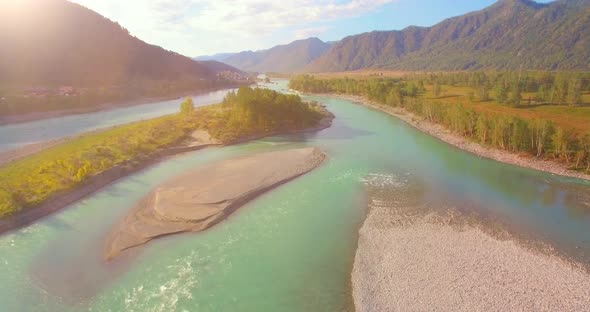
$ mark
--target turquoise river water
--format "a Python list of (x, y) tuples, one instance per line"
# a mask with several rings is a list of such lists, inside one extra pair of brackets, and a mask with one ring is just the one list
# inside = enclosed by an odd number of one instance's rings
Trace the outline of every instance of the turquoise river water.
[[(374, 185), (386, 186), (388, 181), (400, 177), (415, 182), (421, 189), (415, 194), (437, 205), (475, 212), (485, 220), (495, 220), (528, 239), (546, 242), (563, 255), (584, 263), (590, 263), (590, 184), (576, 179), (564, 178), (499, 163), (463, 152), (412, 128), (395, 118), (348, 101), (326, 97), (306, 97), (325, 104), (337, 116), (332, 127), (317, 133), (293, 136), (278, 136), (230, 147), (208, 149), (177, 156), (117, 182), (86, 199), (32, 225), (0, 237), (0, 311), (349, 311), (353, 309), (349, 279), (356, 246), (357, 233), (367, 210), (367, 187)], [(305, 146), (318, 146), (329, 154), (329, 160), (318, 169), (262, 196), (241, 208), (224, 222), (202, 233), (171, 236), (151, 243), (111, 263), (104, 263), (101, 256), (105, 237), (113, 225), (143, 196), (159, 184), (180, 173), (216, 161), (259, 152)], [(286, 92), (286, 81), (280, 81), (270, 87)]]

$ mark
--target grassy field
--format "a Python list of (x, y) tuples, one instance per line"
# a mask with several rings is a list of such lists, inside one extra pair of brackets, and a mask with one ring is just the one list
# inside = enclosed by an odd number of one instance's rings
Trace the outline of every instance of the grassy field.
[[(487, 101), (470, 100), (468, 95), (471, 90), (469, 87), (458, 87), (442, 85), (441, 95), (435, 96), (433, 90), (433, 86), (425, 86), (426, 92), (420, 95), (425, 100), (433, 102), (439, 102), (451, 104), (461, 104), (467, 107), (471, 107), (477, 111), (503, 114), (520, 117), (524, 119), (536, 119), (536, 118), (548, 120), (565, 129), (570, 129), (576, 133), (581, 134), (590, 133), (590, 92), (583, 92), (582, 104), (578, 106), (571, 106), (547, 104), (536, 105), (532, 100), (535, 94), (529, 93), (522, 93), (523, 100), (521, 105), (517, 107), (513, 107), (505, 104), (500, 104), (495, 100), (496, 96), (492, 90), (490, 93), (491, 99)], [(531, 99), (531, 104), (528, 106), (529, 98)]]

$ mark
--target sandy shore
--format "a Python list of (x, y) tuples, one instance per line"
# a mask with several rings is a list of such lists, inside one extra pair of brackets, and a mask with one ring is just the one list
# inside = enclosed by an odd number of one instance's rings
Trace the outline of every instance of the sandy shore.
[(479, 156), (518, 166), (546, 172), (558, 175), (583, 179), (590, 180), (590, 174), (569, 170), (566, 165), (553, 161), (537, 159), (530, 156), (523, 156), (506, 151), (484, 146), (453, 133), (440, 124), (432, 123), (402, 109), (385, 106), (371, 101), (360, 96), (355, 96), (336, 94), (317, 94), (349, 100), (387, 113), (400, 119), (417, 129), (433, 136), (451, 145)]
[(202, 231), (223, 220), (242, 205), (268, 191), (316, 168), (324, 161), (326, 155), (317, 148), (302, 148), (262, 153), (251, 156), (214, 163), (177, 177), (159, 186), (144, 198), (138, 204), (113, 231), (106, 244), (105, 257), (110, 260), (127, 249), (144, 244), (156, 238), (177, 233)]
[(453, 214), (441, 215), (434, 212), (418, 213), (411, 203), (373, 201), (367, 217), (361, 229), (352, 275), (353, 294), (356, 310), (360, 312), (399, 311), (590, 311), (590, 274), (584, 269), (554, 255), (529, 248), (506, 237), (497, 238), (476, 224), (458, 222)]

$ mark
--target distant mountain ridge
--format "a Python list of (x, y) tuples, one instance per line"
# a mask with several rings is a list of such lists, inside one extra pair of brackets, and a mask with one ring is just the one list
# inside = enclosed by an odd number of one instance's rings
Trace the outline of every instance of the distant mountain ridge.
[(314, 72), (347, 71), (368, 68), (376, 68), (400, 70), (466, 70), (492, 68), (501, 69), (590, 70), (590, 0), (559, 0), (545, 4), (527, 0), (500, 0), (488, 8), (449, 19), (430, 27), (420, 27), (412, 26), (400, 31), (377, 31), (347, 37), (334, 45), (330, 50), (307, 66), (304, 71)]
[(0, 13), (0, 79), (0, 83), (16, 86), (21, 85), (60, 85), (101, 86), (125, 84), (131, 81), (175, 81), (180, 79), (198, 81), (215, 79), (220, 64), (196, 62), (189, 58), (154, 45), (150, 45), (131, 35), (118, 24), (80, 5), (63, 0), (20, 0), (4, 6)]
[(244, 51), (239, 53), (227, 55), (218, 60), (242, 70), (253, 72), (290, 72), (300, 70), (308, 64), (325, 53), (332, 45), (324, 42), (317, 38), (309, 38), (302, 40), (298, 40), (285, 45), (279, 45), (267, 50), (253, 51)]
[(217, 53), (219, 54), (209, 55), (205, 55), (192, 58), (197, 61), (215, 61), (222, 62), (229, 57), (234, 55), (238, 53)]

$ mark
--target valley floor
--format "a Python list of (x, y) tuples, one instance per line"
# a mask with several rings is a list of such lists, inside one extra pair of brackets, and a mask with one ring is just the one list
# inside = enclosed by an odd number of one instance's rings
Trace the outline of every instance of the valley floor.
[(518, 166), (546, 172), (558, 175), (577, 178), (581, 179), (590, 180), (590, 174), (586, 174), (581, 172), (570, 170), (564, 164), (554, 161), (538, 159), (528, 156), (523, 156), (506, 151), (483, 146), (466, 138), (451, 132), (442, 125), (427, 121), (402, 109), (389, 107), (378, 104), (360, 96), (354, 96), (338, 94), (329, 94), (329, 96), (353, 101), (360, 104), (385, 112), (402, 120), (419, 130), (435, 137), (451, 145), (479, 156)]

